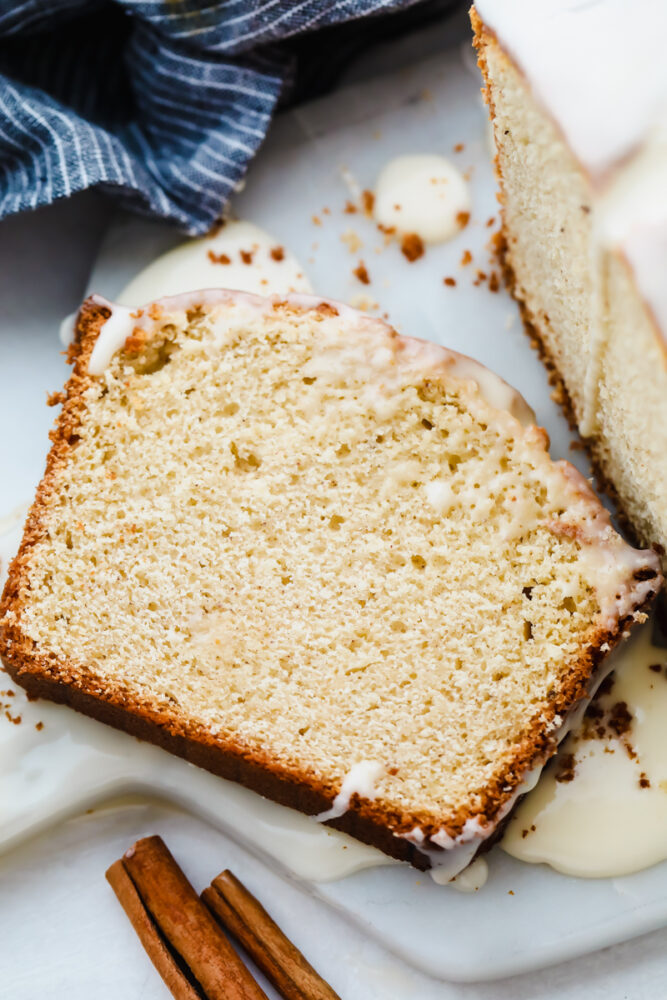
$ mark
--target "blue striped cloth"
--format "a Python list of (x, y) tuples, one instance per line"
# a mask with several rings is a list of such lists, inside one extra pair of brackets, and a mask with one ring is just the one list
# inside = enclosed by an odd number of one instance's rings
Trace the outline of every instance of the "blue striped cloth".
[[(217, 2), (186, 0), (14, 0), (0, 0), (0, 217), (43, 205), (96, 185), (131, 209), (174, 222), (188, 234), (203, 234), (216, 222), (264, 137), (280, 98), (293, 88), (298, 70), (296, 36), (365, 16), (409, 6), (414, 0), (224, 0)], [(313, 37), (311, 59), (326, 78), (328, 57), (342, 50), (330, 31)]]

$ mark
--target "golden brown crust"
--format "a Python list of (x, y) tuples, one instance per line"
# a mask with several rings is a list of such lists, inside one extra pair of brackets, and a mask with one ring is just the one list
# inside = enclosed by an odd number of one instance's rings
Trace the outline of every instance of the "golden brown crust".
[[(202, 724), (138, 696), (129, 686), (113, 685), (92, 674), (85, 666), (42, 651), (21, 629), (22, 594), (27, 590), (31, 549), (45, 536), (44, 518), (59, 469), (64, 467), (78, 439), (78, 431), (86, 409), (85, 391), (94, 382), (87, 369), (92, 349), (109, 310), (89, 299), (82, 306), (77, 326), (77, 337), (68, 354), (74, 370), (65, 388), (66, 397), (55, 430), (51, 432), (52, 447), (47, 460), (46, 471), (29, 514), (20, 550), (12, 563), (0, 606), (0, 655), (10, 675), (32, 695), (67, 704), (85, 714), (159, 746), (222, 777), (237, 781), (273, 800), (312, 815), (329, 807), (339, 789), (308, 774), (291, 770), (257, 749), (212, 735)], [(547, 711), (537, 715), (505, 771), (478, 793), (480, 805), (473, 817), (484, 824), (494, 825), (526, 772), (549, 756), (555, 748), (554, 730), (581, 699), (586, 697), (592, 673), (603, 656), (602, 647), (616, 645), (626, 622), (621, 620), (613, 631), (596, 633), (587, 650), (572, 666)], [(348, 811), (330, 824), (400, 860), (406, 861), (423, 870), (431, 865), (429, 859), (401, 835), (419, 826), (427, 838), (444, 828), (453, 838), (462, 832), (471, 811), (462, 809), (451, 815), (410, 815), (355, 796)]]

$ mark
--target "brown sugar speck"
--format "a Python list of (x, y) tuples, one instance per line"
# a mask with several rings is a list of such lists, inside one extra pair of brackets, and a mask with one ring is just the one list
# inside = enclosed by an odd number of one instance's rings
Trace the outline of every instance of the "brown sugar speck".
[(354, 269), (353, 273), (358, 280), (363, 284), (367, 285), (370, 284), (370, 278), (366, 267), (362, 260), (360, 261), (356, 269)]
[(454, 145), (453, 150), (455, 153), (459, 153), (463, 151), (465, 147), (463, 143), (458, 143)]
[(375, 202), (375, 196), (372, 191), (365, 189), (362, 193), (362, 206), (365, 215), (369, 217), (372, 215)]
[(283, 246), (278, 246), (271, 248), (270, 253), (271, 258), (275, 261), (279, 262), (283, 260), (285, 256), (285, 252)]
[(213, 251), (209, 249), (207, 253), (209, 260), (213, 263), (227, 265), (231, 264), (231, 259), (228, 255), (223, 253), (217, 254)]
[(456, 286), (456, 282), (455, 278), (451, 277), (444, 277), (443, 282), (446, 286), (450, 287), (454, 287)]
[(641, 772), (639, 778), (639, 788), (651, 788), (651, 783), (648, 777), (645, 772)]
[(404, 235), (401, 242), (401, 251), (409, 262), (413, 262), (423, 256), (424, 252), (424, 245), (423, 241), (419, 235), (413, 233)]
[(466, 266), (471, 263), (472, 259), (472, 253), (468, 250), (464, 250), (460, 262), (461, 266)]
[(254, 252), (254, 250), (246, 251), (241, 249), (240, 254), (242, 262), (246, 265), (250, 265), (252, 263)]

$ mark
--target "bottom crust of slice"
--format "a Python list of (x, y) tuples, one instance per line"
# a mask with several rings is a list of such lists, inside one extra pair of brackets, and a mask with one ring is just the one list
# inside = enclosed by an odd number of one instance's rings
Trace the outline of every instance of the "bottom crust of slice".
[[(87, 716), (161, 748), (220, 777), (236, 782), (271, 800), (309, 815), (315, 815), (331, 807), (330, 797), (311, 788), (289, 782), (281, 774), (270, 771), (265, 765), (227, 752), (217, 744), (194, 740), (191, 734), (179, 734), (170, 731), (137, 710), (101, 699), (57, 678), (19, 668), (15, 664), (3, 658), (4, 667), (15, 682), (25, 689), (30, 698), (43, 698), (69, 707)], [(326, 825), (339, 830), (397, 860), (406, 862), (423, 872), (431, 868), (431, 861), (409, 840), (395, 835), (386, 827), (351, 809), (338, 818), (328, 821)], [(480, 845), (482, 851), (488, 850), (497, 839), (498, 830)]]

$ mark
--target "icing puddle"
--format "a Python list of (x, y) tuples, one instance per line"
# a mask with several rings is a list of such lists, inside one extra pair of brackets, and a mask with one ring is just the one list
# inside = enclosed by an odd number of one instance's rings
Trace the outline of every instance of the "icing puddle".
[(458, 169), (446, 158), (435, 154), (403, 155), (389, 162), (380, 173), (375, 189), (374, 214), (377, 222), (388, 231), (394, 230), (404, 236), (414, 234), (425, 243), (441, 243), (454, 237), (467, 223), (470, 212), (470, 198), (467, 184)]
[(190, 240), (162, 255), (141, 271), (116, 297), (116, 301), (126, 306), (139, 306), (154, 299), (199, 289), (227, 288), (260, 294), (313, 291), (297, 258), (276, 239), (252, 223), (245, 221), (229, 221), (214, 234), (200, 239)]
[(535, 789), (525, 799), (511, 819), (501, 848), (517, 859), (533, 863), (544, 862), (561, 873), (583, 877), (614, 877), (632, 873), (667, 859), (667, 649), (652, 645), (653, 623), (651, 619), (614, 653), (615, 672), (611, 680), (611, 689), (599, 695), (578, 730), (566, 738), (555, 759), (548, 765)]

